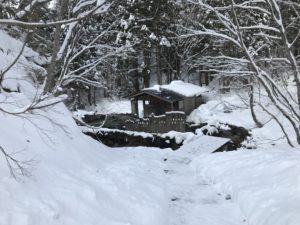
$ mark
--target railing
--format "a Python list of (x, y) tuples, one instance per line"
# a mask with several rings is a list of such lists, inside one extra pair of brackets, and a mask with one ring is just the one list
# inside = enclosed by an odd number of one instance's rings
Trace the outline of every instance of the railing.
[(184, 112), (167, 112), (167, 113), (163, 115), (157, 116), (152, 115), (146, 118), (142, 118), (131, 120), (126, 120), (125, 122), (126, 130), (127, 130), (152, 133), (166, 133), (173, 130), (173, 131), (184, 132), (185, 132), (185, 130), (186, 116)]

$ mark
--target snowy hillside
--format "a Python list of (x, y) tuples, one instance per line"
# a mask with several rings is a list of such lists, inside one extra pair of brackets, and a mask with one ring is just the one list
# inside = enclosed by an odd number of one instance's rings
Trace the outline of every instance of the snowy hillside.
[(150, 150), (141, 154), (136, 152), (130, 153), (126, 151), (110, 151), (103, 145), (83, 135), (72, 120), (71, 115), (63, 105), (58, 105), (46, 114), (26, 116), (26, 119), (13, 116), (1, 115), (1, 134), (0, 138), (1, 146), (20, 160), (35, 160), (29, 165), (25, 165), (31, 173), (31, 177), (20, 177), (18, 182), (11, 178), (3, 156), (1, 160), (1, 183), (0, 224), (12, 225), (75, 224), (165, 224), (164, 212), (167, 206), (168, 195), (165, 191), (162, 164), (163, 160), (158, 160), (159, 153)]
[[(34, 52), (32, 49), (25, 47), (25, 48), (17, 63), (13, 67), (8, 70), (4, 76), (3, 81), (3, 87), (8, 89), (12, 91), (20, 91), (25, 94), (29, 97), (33, 97), (36, 93), (34, 86), (34, 82), (41, 76), (45, 76), (45, 70), (40, 65), (46, 64), (46, 58), (40, 57), (38, 53)], [(23, 42), (10, 37), (7, 33), (0, 29), (0, 41), (1, 39), (0, 48), (0, 67), (2, 71), (6, 70), (14, 61), (17, 57), (21, 51), (23, 46)]]
[[(130, 153), (126, 151), (111, 151), (106, 147), (84, 135), (74, 122), (71, 114), (61, 102), (56, 106), (18, 115), (10, 115), (0, 111), (0, 146), (15, 159), (19, 161), (23, 170), (14, 169), (17, 180), (13, 180), (3, 154), (1, 155), (0, 164), (1, 183), (0, 188), (0, 225), (67, 224), (154, 224), (165, 224), (164, 212), (167, 206), (167, 200), (168, 196), (163, 185), (164, 175), (160, 161), (153, 157), (157, 150), (148, 151), (146, 155), (138, 155), (134, 152)], [(35, 58), (36, 54), (28, 49), (6, 77), (6, 87), (13, 91), (20, 87), (19, 93), (8, 93), (0, 95), (4, 102), (0, 106), (15, 112), (27, 104), (28, 104), (36, 91), (30, 78), (30, 71), (34, 68), (41, 68), (26, 59), (27, 54)], [(8, 61), (14, 58), (21, 43), (2, 32), (0, 38), (5, 41), (1, 42), (0, 46), (5, 52), (0, 56)], [(21, 171), (27, 176), (21, 176)], [(149, 166), (154, 169), (149, 171)], [(17, 166), (11, 162), (13, 167)], [(140, 156), (144, 160), (139, 160)]]

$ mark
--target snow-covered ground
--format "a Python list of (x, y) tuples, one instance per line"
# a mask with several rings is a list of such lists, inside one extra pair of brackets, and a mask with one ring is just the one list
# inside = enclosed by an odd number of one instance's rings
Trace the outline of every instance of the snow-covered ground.
[(216, 93), (212, 93), (213, 96), (209, 98), (209, 101), (205, 104), (202, 105), (192, 112), (188, 117), (188, 121), (196, 124), (205, 123), (205, 122), (209, 123), (213, 123), (217, 121), (223, 123), (228, 123), (233, 125), (240, 126), (250, 129), (256, 126), (255, 125), (252, 119), (249, 108), (241, 98), (237, 96), (231, 94), (225, 95), (221, 95)]
[[(141, 147), (111, 149), (84, 135), (74, 122), (71, 114), (61, 102), (52, 108), (40, 109), (30, 113), (15, 115), (0, 112), (0, 146), (15, 159), (20, 160), (30, 176), (17, 175), (17, 180), (12, 178), (4, 155), (0, 153), (0, 225), (183, 225), (299, 225), (300, 217), (300, 157), (299, 148), (291, 149), (281, 137), (280, 128), (262, 112), (257, 109), (258, 117), (267, 124), (261, 129), (252, 129), (253, 141), (257, 150), (241, 150), (237, 152), (211, 154), (218, 141), (209, 141), (199, 143), (197, 136), (191, 138), (177, 151)], [(33, 71), (44, 71), (32, 61), (38, 60), (36, 53), (27, 48), (21, 59), (6, 76), (5, 86), (13, 90), (19, 89), (20, 93), (0, 94), (1, 106), (12, 110), (25, 106), (36, 92), (33, 80), (28, 78)], [(249, 111), (236, 97), (226, 96), (222, 99), (217, 99), (199, 107), (191, 116), (190, 120), (196, 123), (208, 122), (211, 126), (222, 123), (229, 123), (250, 128), (254, 128)], [(12, 61), (20, 48), (21, 43), (0, 32), (0, 46), (3, 50), (0, 54), (2, 68)], [(128, 110), (128, 105), (118, 105), (118, 112)]]
[(198, 157), (192, 164), (196, 171), (209, 179), (220, 192), (231, 196), (233, 202), (237, 203), (240, 209), (247, 220), (248, 224), (259, 225), (299, 225), (300, 217), (300, 155), (299, 151), (292, 151), (287, 148), (285, 149), (276, 149), (251, 151), (251, 150), (226, 153), (220, 153)]
[[(50, 116), (59, 124), (64, 124), (64, 130), (39, 116), (31, 116), (32, 123), (24, 119), (1, 114), (0, 118), (2, 126), (0, 140), (2, 147), (10, 152), (23, 151), (13, 156), (20, 159), (34, 159), (31, 177), (21, 177), (16, 181), (10, 177), (4, 159), (1, 157), (0, 216), (0, 224), (7, 225), (79, 224), (136, 225), (192, 225), (200, 223), (204, 225), (238, 225), (242, 224), (263, 225), (297, 225), (299, 220), (300, 201), (300, 155), (297, 151), (285, 150), (245, 150), (237, 152), (211, 154), (207, 152), (210, 145), (199, 145), (196, 139), (184, 145), (180, 151), (163, 150), (142, 147), (110, 149), (83, 135), (72, 120), (70, 115), (63, 105), (57, 105)], [(33, 124), (39, 124), (38, 128)]]
[(111, 150), (99, 143), (82, 134), (73, 121), (70, 114), (63, 105), (58, 105), (47, 115), (47, 119), (42, 116), (31, 116), (31, 120), (0, 114), (1, 131), (0, 140), (1, 146), (19, 160), (35, 160), (32, 165), (24, 165), (31, 171), (32, 177), (18, 176), (19, 180), (15, 181), (10, 175), (5, 160), (1, 154), (0, 165), (1, 180), (0, 191), (0, 225), (33, 225), (68, 224), (72, 225), (93, 224), (165, 224), (165, 212), (167, 208), (168, 198), (164, 185), (165, 181), (162, 166), (162, 160), (157, 150), (142, 151), (137, 149), (130, 152), (125, 150)]
[[(210, 154), (216, 146), (214, 141), (207, 141), (207, 144), (199, 144), (198, 139), (194, 137), (176, 152), (144, 147), (111, 149), (83, 135), (72, 119), (70, 114), (62, 103), (47, 111), (37, 111), (35, 115), (26, 115), (25, 118), (0, 113), (0, 145), (16, 158), (26, 160), (34, 159), (33, 165), (29, 167), (32, 177), (18, 176), (18, 182), (11, 178), (5, 160), (2, 156), (0, 166), (1, 179), (0, 192), (0, 225), (33, 225), (64, 224), (77, 225), (86, 224), (95, 225), (99, 224), (116, 225), (195, 225), (200, 223), (204, 225), (298, 225), (300, 207), (299, 194), (300, 176), (300, 156), (298, 151), (289, 149), (282, 141), (266, 143), (257, 150), (243, 150), (238, 152)], [(265, 130), (270, 138), (271, 127), (266, 126)]]
[[(259, 107), (255, 107), (255, 112), (258, 119), (264, 126), (261, 128), (257, 128), (252, 118), (248, 103), (245, 99), (248, 93), (241, 93), (245, 95), (243, 97), (232, 94), (222, 95), (212, 93), (213, 97), (210, 97), (208, 102), (200, 106), (187, 117), (188, 122), (195, 124), (206, 123), (208, 124), (208, 129), (215, 131), (215, 127), (227, 128), (223, 125), (229, 124), (243, 127), (251, 131), (252, 139), (248, 144), (252, 146), (256, 146), (257, 148), (270, 149), (274, 144), (279, 148), (289, 148), (286, 144), (287, 142), (279, 125), (265, 112)], [(269, 106), (269, 110), (275, 114), (281, 120), (283, 125), (287, 131), (291, 140), (295, 146), (297, 146), (296, 139), (292, 128), (288, 121), (279, 113), (277, 113), (277, 108)]]
[(129, 100), (116, 98), (103, 98), (103, 99), (97, 102), (97, 106), (94, 108), (92, 108), (93, 111), (100, 114), (105, 114), (124, 113), (131, 113), (131, 104)]

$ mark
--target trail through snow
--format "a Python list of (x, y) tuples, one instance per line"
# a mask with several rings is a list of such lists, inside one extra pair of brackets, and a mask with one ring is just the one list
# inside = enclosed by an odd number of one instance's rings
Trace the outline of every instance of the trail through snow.
[(169, 225), (239, 225), (248, 224), (245, 218), (242, 214), (237, 204), (231, 201), (231, 196), (223, 193), (219, 193), (212, 182), (202, 175), (201, 172), (191, 166), (192, 159), (199, 156), (199, 149), (195, 148), (184, 152), (179, 151), (169, 155), (165, 162), (166, 162), (166, 166), (165, 173), (167, 173), (168, 181), (170, 188), (169, 190), (171, 194), (170, 205), (170, 212)]

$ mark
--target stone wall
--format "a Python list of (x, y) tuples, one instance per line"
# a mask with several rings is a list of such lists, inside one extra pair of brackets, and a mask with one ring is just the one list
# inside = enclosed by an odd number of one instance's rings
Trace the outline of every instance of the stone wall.
[(138, 135), (138, 133), (123, 132), (120, 130), (110, 130), (112, 131), (107, 130), (106, 132), (84, 132), (85, 134), (90, 136), (96, 140), (107, 146), (112, 147), (135, 147), (140, 146), (153, 147), (157, 147), (162, 149), (169, 148), (176, 150), (181, 146), (183, 141), (181, 143), (177, 143), (177, 142), (175, 138), (167, 137), (160, 137), (162, 136), (156, 134), (143, 136), (144, 133), (141, 133), (141, 135)]
[(157, 116), (152, 115), (146, 118), (142, 118), (126, 120), (125, 123), (126, 130), (151, 133), (166, 133), (173, 130), (173, 131), (184, 132), (185, 132), (186, 115), (182, 112), (167, 112), (165, 115)]

